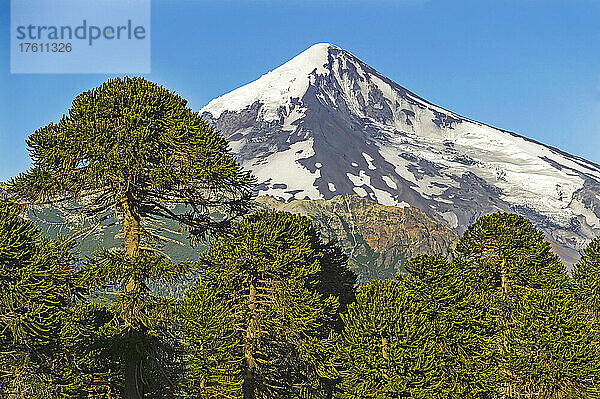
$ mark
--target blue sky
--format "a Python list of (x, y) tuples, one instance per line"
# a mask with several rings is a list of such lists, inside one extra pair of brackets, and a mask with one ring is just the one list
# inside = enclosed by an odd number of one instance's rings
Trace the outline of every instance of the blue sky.
[[(468, 0), (328, 1), (306, 0), (252, 1), (152, 0), (151, 73), (143, 76), (174, 90), (187, 99), (194, 110), (198, 110), (211, 99), (245, 84), (278, 66), (315, 43), (331, 42), (351, 52), (389, 78), (430, 101), (467, 117), (518, 133), (600, 163), (600, 2), (592, 0)], [(8, 0), (0, 0), (0, 161), (0, 182), (30, 166), (25, 139), (38, 128), (59, 119), (77, 94), (98, 85), (114, 75), (84, 74), (10, 74), (10, 5)]]

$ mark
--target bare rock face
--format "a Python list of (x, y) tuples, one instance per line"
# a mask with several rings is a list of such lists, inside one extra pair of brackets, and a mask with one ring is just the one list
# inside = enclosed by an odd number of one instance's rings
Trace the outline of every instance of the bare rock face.
[(293, 200), (287, 203), (267, 196), (258, 197), (255, 201), (269, 209), (284, 211), (305, 215), (322, 227), (322, 234), (329, 239), (335, 239), (349, 257), (349, 264), (359, 275), (362, 282), (375, 277), (391, 277), (403, 270), (402, 264), (409, 258), (418, 254), (437, 253), (450, 254), (458, 239), (458, 235), (451, 229), (433, 219), (414, 207), (385, 206), (357, 195), (345, 195), (326, 200)]
[[(527, 217), (544, 232), (565, 262), (572, 263), (577, 259), (579, 250), (600, 232), (600, 166), (521, 136), (468, 119), (431, 103), (390, 80), (350, 53), (331, 44), (323, 43), (313, 46), (288, 62), (251, 83), (213, 100), (200, 111), (201, 116), (218, 129), (230, 140), (232, 150), (246, 169), (251, 170), (258, 180), (257, 194), (272, 196), (282, 201), (331, 199), (337, 196), (354, 194), (382, 205), (403, 207), (412, 206), (459, 233), (480, 216), (497, 211), (514, 212)], [(388, 242), (383, 230), (368, 236), (371, 245)]]

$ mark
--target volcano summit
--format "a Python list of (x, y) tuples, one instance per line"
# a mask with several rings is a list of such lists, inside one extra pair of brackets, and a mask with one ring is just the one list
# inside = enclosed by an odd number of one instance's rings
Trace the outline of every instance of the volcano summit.
[(316, 44), (286, 63), (255, 81), (213, 100), (200, 111), (202, 117), (215, 126), (229, 139), (239, 161), (259, 179), (259, 195), (269, 195), (285, 201), (297, 199), (330, 199), (336, 195), (354, 194), (371, 199), (383, 205), (414, 206), (459, 232), (481, 215), (497, 211), (514, 212), (527, 217), (547, 234), (548, 238), (565, 262), (572, 263), (578, 256), (578, 250), (600, 232), (600, 166), (521, 136), (468, 119), (431, 103), (390, 80), (350, 53), (333, 44)]

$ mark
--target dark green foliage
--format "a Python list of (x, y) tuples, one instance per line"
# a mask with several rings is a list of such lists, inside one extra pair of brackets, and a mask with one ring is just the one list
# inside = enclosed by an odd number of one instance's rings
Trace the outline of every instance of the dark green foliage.
[(243, 340), (238, 331), (234, 329), (230, 319), (231, 311), (223, 294), (218, 288), (199, 281), (192, 290), (188, 292), (178, 305), (177, 313), (173, 319), (174, 329), (181, 334), (184, 344), (184, 352), (188, 366), (187, 374), (182, 386), (186, 393), (194, 397), (219, 398), (236, 397), (241, 392), (242, 382), (240, 376), (243, 360)]
[[(230, 232), (212, 243), (209, 250), (199, 263), (204, 279), (181, 303), (178, 321), (191, 363), (191, 385), (205, 397), (210, 397), (211, 392), (232, 392), (234, 397), (257, 398), (312, 396), (318, 395), (319, 385), (328, 383), (318, 378), (318, 369), (325, 375), (327, 367), (322, 363), (328, 356), (320, 351), (332, 346), (324, 342), (339, 322), (338, 310), (351, 300), (356, 276), (344, 266), (346, 259), (334, 245), (321, 242), (317, 230), (306, 217), (280, 212), (260, 212), (249, 216), (233, 226)], [(198, 342), (205, 344), (199, 349)]]
[(505, 343), (501, 352), (503, 390), (511, 397), (562, 398), (584, 398), (597, 397), (600, 380), (600, 354), (597, 331), (590, 328), (584, 309), (573, 297), (555, 289), (544, 288), (530, 291), (523, 296), (510, 314), (511, 328), (504, 331), (503, 336)]
[[(171, 306), (170, 301), (151, 295), (149, 286), (160, 280), (169, 282), (186, 277), (187, 263), (173, 264), (161, 250), (161, 243), (170, 240), (166, 235), (187, 233), (192, 242), (226, 230), (232, 219), (247, 212), (251, 195), (252, 176), (243, 171), (229, 152), (227, 141), (186, 106), (187, 102), (178, 95), (142, 78), (116, 78), (78, 96), (67, 113), (57, 124), (53, 123), (36, 131), (27, 141), (34, 167), (9, 182), (9, 192), (25, 204), (49, 203), (76, 209), (84, 227), (82, 233), (115, 225), (122, 227), (123, 251), (100, 250), (79, 270), (77, 282), (92, 293), (114, 291), (116, 297), (110, 309), (113, 317), (101, 330), (107, 335), (106, 349), (120, 365), (113, 383), (127, 399), (151, 398), (169, 394), (176, 387), (178, 371), (176, 344), (159, 316)], [(166, 220), (179, 223), (179, 232), (168, 231)]]
[(1, 369), (0, 392), (29, 396), (37, 395), (35, 391), (44, 392), (48, 395), (57, 396), (61, 389), (60, 383), (44, 383), (48, 379), (54, 379), (52, 363), (59, 359), (53, 359), (53, 350), (60, 345), (54, 339), (59, 334), (61, 314), (69, 304), (69, 285), (65, 275), (70, 269), (69, 243), (43, 241), (34, 224), (19, 218), (17, 207), (3, 202), (0, 206), (0, 350), (3, 354), (0, 359)]
[(85, 305), (74, 303), (75, 288), (72, 282), (73, 257), (70, 251), (73, 243), (65, 240), (51, 241), (42, 238), (34, 223), (22, 219), (19, 215), (20, 209), (0, 199), (0, 398), (10, 394), (30, 398), (64, 398), (87, 397), (87, 390), (93, 378), (94, 370), (99, 369), (97, 353), (93, 348), (98, 338), (96, 330), (107, 316), (106, 310), (98, 305)]
[(541, 231), (535, 229), (529, 221), (516, 215), (498, 213), (481, 218), (467, 229), (457, 246), (458, 264), (485, 295), (490, 315), (494, 321), (495, 336), (490, 342), (490, 350), (498, 354), (494, 359), (497, 375), (495, 391), (501, 397), (515, 398), (521, 397), (558, 398), (595, 397), (593, 389), (597, 388), (598, 339), (597, 331), (587, 318), (577, 299), (591, 310), (594, 308), (594, 267), (596, 251), (595, 243), (591, 245), (577, 267), (570, 285), (563, 266), (552, 252)]
[(489, 391), (488, 380), (490, 372), (487, 345), (488, 339), (492, 332), (481, 297), (468, 284), (462, 272), (442, 256), (418, 256), (407, 263), (408, 276), (395, 281), (374, 281), (359, 289), (356, 302), (349, 306), (347, 314), (343, 315), (345, 326), (339, 348), (340, 363), (343, 369), (342, 398), (408, 398), (484, 397)]
[(500, 213), (495, 213), (480, 218), (474, 223), (469, 226), (458, 242), (456, 252), (461, 258), (468, 261), (462, 264), (471, 268), (470, 274), (483, 290), (489, 291), (500, 288), (507, 291), (514, 286), (537, 288), (552, 286), (564, 283), (565, 279), (564, 267), (556, 255), (551, 251), (549, 243), (545, 241), (543, 233), (532, 225), (530, 221), (516, 214)]
[(170, 331), (171, 327), (165, 315), (172, 309), (174, 300), (155, 296), (143, 285), (130, 284), (134, 281), (159, 281), (172, 282), (187, 271), (188, 263), (173, 265), (163, 256), (145, 252), (132, 259), (125, 256), (124, 250), (100, 250), (95, 253), (93, 258), (88, 260), (88, 264), (75, 275), (76, 283), (90, 292), (101, 292), (107, 297), (112, 298), (108, 305), (111, 317), (102, 325), (101, 330), (104, 340), (101, 350), (104, 357), (113, 362), (110, 385), (114, 391), (125, 391), (125, 376), (127, 372), (127, 365), (136, 362), (143, 386), (145, 398), (159, 398), (172, 396), (176, 390), (182, 369), (179, 358), (178, 344)]
[(434, 352), (433, 342), (419, 339), (427, 334), (426, 316), (423, 312), (422, 304), (414, 298), (395, 280), (382, 281), (375, 280), (358, 290), (356, 302), (349, 305), (347, 313), (342, 316), (345, 326), (339, 345), (338, 361), (341, 369), (342, 379), (340, 398), (392, 398), (409, 397), (412, 393), (424, 390), (431, 392), (436, 389), (435, 372), (435, 359), (424, 354)]
[(600, 236), (591, 242), (584, 250), (584, 254), (574, 268), (572, 272), (572, 293), (583, 304), (585, 308), (597, 324), (600, 319)]
[(113, 387), (118, 365), (106, 350), (108, 337), (104, 328), (112, 318), (111, 312), (103, 305), (94, 303), (74, 303), (62, 315), (61, 321), (60, 342), (65, 352), (64, 362), (74, 365), (74, 372), (68, 377), (71, 383), (77, 382), (84, 394), (79, 394), (74, 397), (97, 398), (103, 398), (102, 394), (115, 393)]
[[(218, 210), (232, 217), (247, 211), (251, 176), (240, 169), (234, 158), (229, 154), (227, 141), (187, 107), (187, 102), (179, 96), (144, 78), (114, 78), (96, 88), (81, 94), (74, 100), (71, 108), (57, 124), (53, 123), (36, 131), (27, 141), (33, 163), (32, 169), (9, 182), (9, 191), (36, 203), (49, 201), (56, 204), (72, 200), (84, 215), (102, 221), (123, 213), (122, 200), (127, 199), (132, 210), (144, 224), (144, 234), (160, 239), (160, 226), (153, 226), (151, 218), (174, 219), (185, 225), (192, 236), (196, 237), (225, 228), (230, 219), (215, 221), (209, 213)], [(185, 206), (185, 212), (175, 213), (169, 206), (176, 204)]]
[(69, 299), (69, 289), (67, 276), (70, 271), (72, 258), (69, 251), (73, 243), (67, 242), (53, 242), (42, 239), (34, 223), (20, 219), (17, 206), (4, 203), (0, 203), (0, 280), (3, 288), (0, 292), (2, 298), (4, 331), (16, 339), (24, 337), (37, 337), (42, 343), (46, 341), (45, 336), (56, 335), (57, 315), (55, 310), (67, 306)]
[(484, 296), (476, 288), (472, 281), (460, 266), (460, 261), (456, 260), (449, 262), (443, 255), (419, 255), (408, 262), (406, 266), (408, 275), (400, 281), (417, 298), (425, 304), (428, 316), (428, 323), (432, 324), (435, 340), (441, 350), (436, 365), (443, 370), (443, 384), (440, 388), (440, 392), (447, 392), (450, 396), (469, 397), (483, 397), (490, 392), (494, 369), (492, 360), (493, 352), (489, 347), (489, 343), (495, 331)]

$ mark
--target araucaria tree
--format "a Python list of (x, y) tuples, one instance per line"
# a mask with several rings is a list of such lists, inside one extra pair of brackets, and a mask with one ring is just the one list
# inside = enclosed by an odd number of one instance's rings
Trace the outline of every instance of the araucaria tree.
[(575, 266), (572, 273), (572, 293), (584, 306), (594, 323), (600, 323), (600, 237), (596, 237), (584, 250), (584, 254)]
[(544, 240), (544, 234), (532, 225), (530, 221), (520, 215), (505, 213), (494, 213), (480, 218), (468, 227), (461, 237), (457, 245), (456, 251), (460, 258), (466, 261), (462, 265), (470, 268), (470, 272), (483, 290), (491, 292), (497, 290), (507, 293), (514, 287), (542, 288), (564, 283), (566, 276), (564, 272), (564, 267), (559, 258), (551, 251), (550, 244)]
[(485, 398), (493, 391), (490, 382), (490, 352), (487, 347), (487, 341), (493, 332), (481, 297), (469, 283), (463, 272), (441, 255), (422, 255), (410, 260), (406, 266), (409, 276), (387, 281), (373, 281), (357, 291), (357, 301), (349, 305), (347, 313), (342, 315), (345, 326), (339, 344), (338, 360), (343, 378), (340, 397), (349, 399), (368, 398), (379, 399), (398, 398)]
[(509, 382), (505, 394), (509, 397), (533, 397), (546, 399), (563, 398), (596, 398), (600, 382), (600, 349), (598, 345), (598, 330), (591, 327), (583, 306), (572, 296), (558, 289), (533, 289), (522, 296), (512, 311), (510, 317), (511, 327), (501, 332), (505, 343), (500, 352), (502, 380)]
[(321, 241), (317, 230), (306, 217), (282, 212), (262, 211), (246, 217), (232, 227), (231, 231), (213, 242), (199, 263), (203, 280), (189, 292), (182, 302), (175, 322), (186, 348), (190, 371), (186, 387), (190, 394), (205, 398), (221, 397), (266, 398), (296, 398), (331, 397), (333, 386), (332, 376), (328, 372), (328, 363), (333, 345), (328, 339), (332, 331), (339, 326), (339, 313), (353, 298), (353, 286), (357, 277), (345, 266), (346, 258), (335, 244)]
[[(482, 217), (468, 228), (456, 246), (459, 257), (458, 263), (486, 298), (496, 331), (490, 347), (497, 355), (495, 359), (498, 379), (496, 391), (506, 397), (536, 396), (540, 398), (585, 397), (597, 383), (595, 379), (597, 356), (597, 338), (591, 324), (586, 322), (581, 308), (569, 293), (568, 278), (558, 257), (551, 252), (549, 243), (544, 240), (544, 235), (526, 219), (514, 214), (498, 213)], [(589, 262), (595, 251), (593, 244), (578, 266), (574, 281), (580, 284), (581, 292), (593, 293), (586, 288), (590, 287), (587, 270), (593, 270), (593, 263)], [(590, 306), (594, 301), (591, 295), (586, 298)]]
[(59, 335), (61, 314), (69, 305), (70, 300), (68, 280), (64, 277), (70, 267), (69, 245), (43, 241), (34, 223), (22, 220), (18, 215), (17, 208), (0, 202), (0, 377), (0, 396), (29, 397), (42, 397), (35, 392), (58, 397), (61, 371), (52, 368), (53, 354), (60, 345)]
[(88, 389), (92, 381), (92, 371), (111, 365), (100, 358), (100, 354), (93, 345), (101, 340), (99, 328), (109, 318), (108, 313), (101, 305), (76, 303), (76, 288), (73, 284), (73, 257), (71, 253), (72, 242), (61, 240), (55, 241), (44, 239), (35, 224), (20, 217), (18, 207), (0, 199), (0, 398), (31, 398), (36, 399), (88, 397)]
[(166, 89), (142, 78), (116, 78), (77, 96), (67, 114), (57, 123), (52, 123), (36, 131), (27, 141), (33, 162), (32, 169), (10, 181), (9, 190), (27, 204), (64, 204), (77, 209), (82, 218), (92, 225), (122, 224), (123, 251), (100, 251), (81, 275), (81, 283), (90, 287), (112, 285), (121, 288), (121, 296), (112, 309), (115, 315), (112, 331), (122, 344), (115, 351), (122, 354), (124, 364), (125, 396), (130, 399), (143, 398), (145, 387), (164, 373), (143, 376), (144, 370), (154, 369), (155, 365), (148, 365), (149, 359), (160, 357), (155, 353), (149, 355), (143, 352), (158, 346), (143, 344), (156, 326), (154, 315), (161, 301), (150, 295), (147, 283), (152, 279), (173, 279), (185, 272), (185, 267), (174, 265), (161, 253), (157, 244), (165, 239), (165, 220), (175, 220), (194, 239), (225, 231), (231, 220), (248, 211), (252, 177), (243, 171), (229, 152), (227, 141), (187, 107), (186, 100)]

